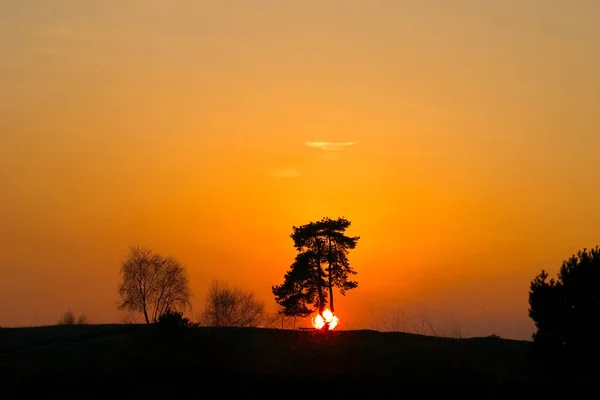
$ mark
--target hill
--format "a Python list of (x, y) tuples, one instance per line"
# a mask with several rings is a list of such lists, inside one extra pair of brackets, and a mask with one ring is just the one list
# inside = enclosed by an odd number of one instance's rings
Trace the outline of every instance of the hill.
[(455, 390), (462, 398), (472, 393), (478, 398), (499, 398), (508, 391), (521, 392), (538, 386), (544, 382), (539, 371), (528, 359), (529, 342), (493, 338), (451, 339), (400, 333), (383, 333), (375, 331), (335, 331), (326, 333), (285, 330), (230, 328), (196, 328), (169, 333), (155, 326), (137, 325), (90, 325), (0, 329), (0, 387), (5, 396), (37, 391), (45, 395), (85, 393), (85, 397), (110, 394), (132, 398), (163, 397), (169, 398), (243, 394), (247, 397), (300, 397), (315, 398), (365, 394), (374, 395), (394, 393), (400, 395), (421, 395), (436, 392), (450, 393)]

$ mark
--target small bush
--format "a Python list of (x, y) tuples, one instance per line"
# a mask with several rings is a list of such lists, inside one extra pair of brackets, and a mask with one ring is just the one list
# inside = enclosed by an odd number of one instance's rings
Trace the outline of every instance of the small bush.
[(72, 311), (68, 310), (68, 311), (64, 313), (61, 317), (58, 322), (58, 325), (75, 325), (76, 323), (76, 319), (75, 315)]
[(84, 325), (88, 323), (87, 315), (83, 314), (82, 314), (78, 317), (76, 317), (74, 313), (72, 311), (68, 310), (68, 311), (64, 313), (61, 317), (58, 322), (58, 325)]
[(167, 309), (158, 319), (158, 325), (162, 328), (172, 329), (177, 328), (190, 328), (197, 327), (199, 324), (191, 322), (188, 318), (183, 316), (183, 312)]

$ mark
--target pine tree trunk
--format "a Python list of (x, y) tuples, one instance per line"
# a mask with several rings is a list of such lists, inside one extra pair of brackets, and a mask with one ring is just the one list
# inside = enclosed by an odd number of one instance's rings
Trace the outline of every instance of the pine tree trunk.
[(331, 282), (329, 284), (329, 299), (330, 309), (333, 314), (335, 314), (334, 307), (333, 290), (333, 288)]
[(319, 242), (317, 254), (317, 259), (315, 260), (318, 265), (318, 267), (319, 281), (317, 285), (318, 289), (319, 303), (319, 315), (323, 316), (323, 314), (325, 307), (325, 300), (323, 290), (321, 283), (323, 276), (323, 271), (321, 267), (322, 251), (321, 247)]
[(322, 317), (325, 307), (325, 301), (322, 288), (319, 284), (318, 288), (319, 302), (319, 313)]
[(328, 238), (329, 242), (328, 267), (328, 277), (329, 297), (330, 309), (333, 314), (335, 314), (334, 308), (333, 287), (332, 266), (332, 245), (331, 238)]

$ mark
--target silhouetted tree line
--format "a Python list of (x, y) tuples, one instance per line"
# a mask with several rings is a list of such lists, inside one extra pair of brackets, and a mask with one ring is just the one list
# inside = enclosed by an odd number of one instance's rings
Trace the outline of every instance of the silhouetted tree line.
[[(226, 282), (214, 281), (206, 298), (204, 310), (195, 324), (182, 315), (185, 310), (191, 310), (191, 293), (186, 267), (173, 257), (165, 257), (147, 248), (134, 245), (120, 268), (121, 282), (119, 289), (120, 300), (118, 305), (119, 309), (141, 314), (147, 324), (155, 323), (165, 327), (195, 327), (201, 324), (207, 326), (258, 327), (273, 327), (278, 319), (278, 316), (267, 311), (264, 303), (256, 298), (253, 293), (234, 287), (230, 287)], [(75, 324), (75, 316), (70, 313), (62, 317), (70, 323)]]
[[(282, 328), (286, 318), (294, 318), (306, 317), (316, 310), (322, 317), (326, 306), (334, 313), (334, 288), (344, 295), (348, 291), (357, 287), (359, 283), (349, 278), (357, 273), (351, 266), (348, 257), (349, 251), (355, 248), (359, 239), (345, 234), (352, 222), (344, 218), (325, 218), (294, 228), (290, 236), (298, 253), (294, 262), (284, 277), (284, 283), (272, 287), (272, 291), (280, 307), (279, 316), (266, 310), (264, 303), (255, 298), (253, 294), (236, 287), (231, 288), (226, 282), (213, 281), (205, 302), (204, 310), (199, 317), (199, 323), (206, 326), (262, 327), (275, 327), (281, 319)], [(175, 257), (165, 257), (147, 248), (134, 245), (120, 268), (121, 282), (119, 289), (119, 309), (141, 314), (147, 324), (156, 323), (192, 326), (189, 321), (183, 321), (183, 311), (191, 308), (189, 281), (185, 267)]]
[[(173, 257), (164, 257), (146, 248), (132, 247), (128, 257), (121, 266), (122, 281), (119, 290), (121, 300), (118, 307), (142, 314), (146, 323), (157, 323), (167, 326), (191, 327), (200, 324), (208, 326), (276, 327), (279, 317), (266, 311), (264, 303), (255, 298), (253, 294), (219, 281), (212, 282), (203, 310), (197, 322), (193, 323), (183, 316), (183, 311), (191, 306), (189, 283), (185, 267)], [(530, 283), (529, 300), (529, 314), (538, 329), (533, 335), (534, 353), (563, 360), (565, 356), (590, 358), (600, 355), (600, 254), (600, 249), (596, 247), (590, 250), (584, 249), (563, 262), (556, 278), (550, 278), (545, 269)], [(284, 277), (284, 283), (271, 287), (280, 308), (280, 317), (306, 317), (316, 310), (322, 315), (326, 305), (334, 312), (334, 287), (343, 295), (359, 285), (349, 278), (357, 272), (349, 265), (348, 252), (355, 248), (359, 238), (344, 234), (351, 224), (346, 218), (324, 219), (294, 228), (291, 237), (298, 254)], [(61, 319), (60, 324), (86, 323), (83, 316), (77, 320), (72, 312), (67, 312)]]

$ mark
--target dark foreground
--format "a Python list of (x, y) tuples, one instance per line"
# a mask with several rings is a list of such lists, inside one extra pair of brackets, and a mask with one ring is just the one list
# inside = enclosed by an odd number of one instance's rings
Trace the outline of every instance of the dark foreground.
[(154, 326), (132, 325), (98, 325), (94, 326), (67, 326), (9, 329), (0, 329), (0, 398), (23, 398), (31, 393), (46, 398), (59, 395), (63, 398), (210, 398), (236, 396), (247, 398), (337, 398), (367, 395), (371, 398), (390, 397), (429, 397), (437, 396), (467, 398), (558, 398), (564, 388), (571, 390), (569, 398), (577, 398), (571, 389), (582, 390), (594, 382), (593, 378), (572, 383), (551, 378), (543, 368), (530, 360), (528, 342), (489, 338), (473, 339), (446, 339), (398, 333), (383, 333), (372, 331), (308, 332), (255, 329), (215, 328), (198, 328), (174, 332), (161, 330)]

